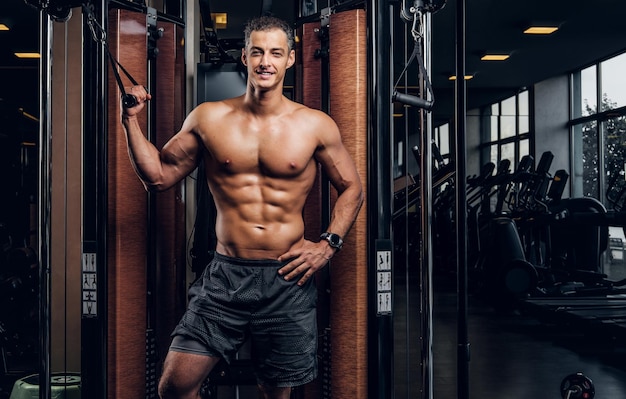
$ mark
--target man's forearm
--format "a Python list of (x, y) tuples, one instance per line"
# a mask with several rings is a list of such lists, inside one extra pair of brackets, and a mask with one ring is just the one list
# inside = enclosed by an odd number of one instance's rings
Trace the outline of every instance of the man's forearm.
[(140, 127), (136, 116), (132, 116), (122, 115), (122, 123), (125, 128), (129, 157), (135, 171), (148, 190), (152, 190), (158, 182), (161, 175), (161, 168), (160, 155), (158, 150), (145, 136)]
[(331, 221), (328, 228), (328, 231), (339, 235), (343, 238), (348, 234), (358, 215), (363, 203), (363, 199), (364, 195), (362, 189), (360, 187), (349, 188), (342, 192), (337, 198), (331, 216)]

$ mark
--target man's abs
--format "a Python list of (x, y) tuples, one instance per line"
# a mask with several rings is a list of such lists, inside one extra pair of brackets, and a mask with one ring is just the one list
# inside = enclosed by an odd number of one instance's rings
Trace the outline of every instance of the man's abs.
[(306, 167), (299, 173), (293, 176), (269, 176), (260, 170), (244, 173), (229, 173), (214, 169), (214, 173), (207, 175), (207, 180), (215, 201), (217, 212), (216, 232), (218, 243), (218, 252), (228, 256), (250, 259), (275, 259), (289, 250), (303, 244), (304, 224), (302, 217), (303, 208), (316, 174), (315, 162), (309, 161)]
[(239, 218), (231, 218), (227, 213), (218, 213), (216, 226), (217, 246), (216, 251), (227, 256), (246, 259), (275, 259), (289, 250), (302, 244), (304, 237), (304, 224), (300, 215), (288, 217), (289, 221), (273, 222), (264, 222), (260, 220), (246, 220)]

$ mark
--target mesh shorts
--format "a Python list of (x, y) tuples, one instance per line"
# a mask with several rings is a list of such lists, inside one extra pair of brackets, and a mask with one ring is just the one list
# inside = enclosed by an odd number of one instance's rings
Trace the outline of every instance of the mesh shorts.
[(236, 352), (249, 337), (251, 345), (251, 356), (254, 364), (257, 379), (260, 384), (279, 387), (299, 386), (311, 381), (317, 376), (317, 338), (316, 309), (317, 293), (313, 279), (309, 279), (303, 287), (297, 285), (297, 279), (286, 281), (276, 272), (286, 263), (270, 260), (252, 260), (227, 257), (216, 253), (214, 258), (204, 271), (202, 276), (189, 288), (189, 307), (171, 336), (181, 335), (202, 345), (182, 347), (180, 343), (187, 340), (179, 340), (169, 350), (201, 354), (223, 358), (227, 361), (234, 359)]

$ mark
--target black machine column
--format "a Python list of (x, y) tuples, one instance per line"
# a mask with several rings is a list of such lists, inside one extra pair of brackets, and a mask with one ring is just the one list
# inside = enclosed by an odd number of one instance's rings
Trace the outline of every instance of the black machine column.
[(458, 399), (469, 399), (469, 373), (470, 347), (468, 339), (467, 322), (468, 313), (467, 304), (468, 299), (467, 254), (467, 199), (464, 178), (467, 174), (466, 169), (466, 96), (465, 69), (465, 0), (457, 0), (456, 5), (456, 65), (455, 108), (455, 159), (457, 182), (455, 187), (456, 207), (457, 281), (458, 303), (457, 330), (457, 369)]
[(40, 51), (42, 55), (40, 67), (40, 76), (46, 77), (42, 80), (40, 98), (40, 136), (39, 141), (40, 145), (39, 158), (40, 165), (39, 178), (38, 218), (39, 230), (38, 242), (39, 286), (39, 317), (40, 339), (39, 355), (40, 359), (39, 380), (40, 397), (49, 398), (51, 393), (50, 382), (50, 337), (51, 333), (50, 302), (50, 256), (51, 250), (50, 245), (51, 223), (51, 190), (52, 186), (50, 164), (51, 152), (51, 109), (50, 98), (51, 75), (52, 19), (48, 14), (42, 11), (40, 15)]
[[(83, 167), (83, 211), (82, 222), (83, 226), (82, 249), (83, 275), (87, 278), (95, 277), (96, 285), (95, 290), (86, 291), (82, 294), (93, 300), (85, 303), (82, 313), (81, 330), (81, 395), (96, 399), (103, 399), (107, 397), (106, 380), (107, 376), (106, 357), (107, 316), (106, 312), (107, 295), (106, 262), (107, 245), (106, 238), (106, 200), (107, 195), (106, 174), (107, 148), (106, 143), (106, 112), (102, 112), (106, 107), (106, 56), (100, 44), (90, 39), (91, 34), (88, 22), (89, 16), (83, 12), (83, 70), (90, 73), (84, 73), (83, 94), (83, 152), (84, 156)], [(106, 10), (95, 4), (92, 9), (93, 17), (102, 26), (106, 26)]]
[[(368, 390), (370, 398), (385, 399), (393, 397), (393, 320), (391, 307), (383, 306), (381, 301), (393, 303), (392, 292), (380, 293), (380, 299), (377, 291), (378, 257), (390, 253), (392, 248), (392, 206), (393, 192), (392, 169), (393, 155), (392, 112), (391, 102), (392, 94), (392, 38), (391, 7), (388, 1), (373, 1), (368, 1), (368, 24), (370, 35), (368, 39), (368, 63), (371, 67), (368, 77), (368, 139), (369, 143), (368, 160), (368, 204), (368, 225), (370, 229), (368, 233), (369, 295), (369, 347), (370, 358), (369, 365), (370, 385)], [(389, 260), (388, 264), (390, 273), (393, 261)]]

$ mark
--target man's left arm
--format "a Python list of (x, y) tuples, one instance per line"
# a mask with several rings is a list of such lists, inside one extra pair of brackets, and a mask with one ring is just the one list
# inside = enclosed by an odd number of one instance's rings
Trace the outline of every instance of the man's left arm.
[[(364, 196), (362, 184), (354, 162), (342, 142), (340, 133), (335, 123), (329, 117), (321, 135), (321, 144), (315, 154), (316, 159), (321, 165), (326, 174), (338, 193), (337, 198), (331, 213), (331, 219), (326, 232), (339, 236), (343, 241), (350, 230), (358, 214), (363, 202)], [(338, 250), (326, 240), (321, 240), (317, 242), (305, 241), (304, 246), (297, 251), (291, 251), (281, 256), (279, 260), (287, 259), (294, 256), (298, 257), (279, 271), (288, 280), (302, 275), (297, 283), (301, 285), (307, 280), (318, 270), (323, 267)]]
[(361, 181), (353, 160), (341, 142), (323, 150), (317, 157), (330, 181), (337, 191), (338, 195), (331, 214), (331, 219), (328, 227), (327, 232), (339, 235), (343, 239), (349, 232), (358, 214), (363, 202), (364, 195)]

